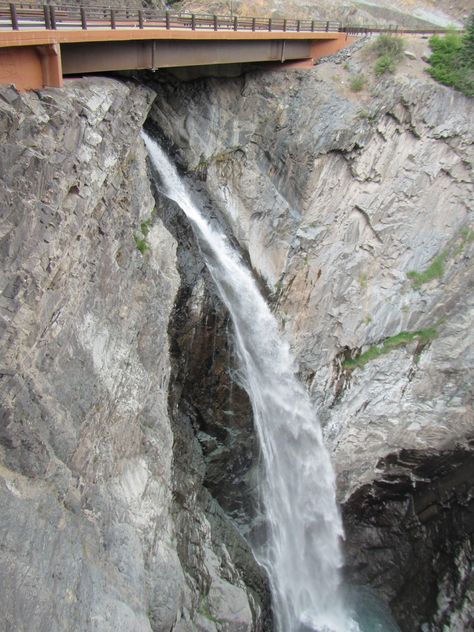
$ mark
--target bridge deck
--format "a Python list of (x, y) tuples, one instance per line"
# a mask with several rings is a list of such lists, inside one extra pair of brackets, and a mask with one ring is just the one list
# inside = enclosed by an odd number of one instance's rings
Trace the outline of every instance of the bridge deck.
[(7, 3), (0, 0), (0, 83), (13, 83), (20, 89), (34, 89), (46, 86), (62, 86), (64, 76), (108, 71), (163, 68), (258, 62), (311, 61), (334, 52), (350, 43), (350, 37), (341, 31), (340, 23), (327, 21), (229, 16), (160, 13), (153, 9), (133, 8), (117, 9), (106, 7), (55, 6), (36, 2)]
[(40, 30), (0, 31), (0, 47), (41, 45), (52, 44), (89, 42), (157, 40), (183, 40), (192, 41), (201, 40), (214, 41), (255, 41), (284, 40), (324, 41), (346, 39), (346, 33), (326, 32), (266, 31), (216, 31), (209, 29), (192, 30), (182, 29), (165, 30), (161, 28), (149, 27), (145, 29), (127, 27), (113, 29), (107, 28), (99, 28), (92, 30), (73, 29), (63, 30)]

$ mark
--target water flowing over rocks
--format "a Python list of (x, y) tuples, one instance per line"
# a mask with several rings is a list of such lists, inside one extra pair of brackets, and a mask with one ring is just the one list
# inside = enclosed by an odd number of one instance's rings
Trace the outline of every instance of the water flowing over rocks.
[(162, 198), (151, 181), (139, 132), (145, 120), (166, 142), (209, 214), (222, 221), (251, 263), (296, 356), (333, 454), (346, 529), (347, 575), (351, 584), (369, 586), (390, 606), (403, 632), (462, 632), (474, 627), (473, 528), (473, 290), (474, 222), (472, 101), (434, 83), (421, 72), (421, 54), (402, 61), (402, 73), (388, 80), (374, 81), (360, 94), (351, 94), (347, 83), (365, 64), (362, 50), (305, 72), (257, 72), (241, 77), (179, 82), (168, 76), (141, 77), (142, 84), (105, 79), (73, 80), (63, 89), (20, 95), (9, 87), (0, 90), (1, 235), (0, 486), (0, 605), (5, 631), (259, 632), (272, 629), (267, 584), (242, 535), (259, 532), (261, 521), (253, 500), (257, 452), (248, 399), (234, 379), (235, 359), (226, 310), (217, 297), (189, 228), (175, 206)]
[[(403, 484), (393, 486), (395, 499), (388, 504), (377, 483), (385, 477), (382, 460), (405, 449), (417, 451), (414, 467), (437, 454), (456, 470), (456, 444), (464, 445), (473, 434), (473, 334), (470, 326), (474, 313), (472, 257), (474, 253), (472, 164), (473, 160), (472, 102), (426, 78), (412, 60), (403, 61), (405, 73), (389, 80), (373, 82), (364, 95), (354, 95), (345, 87), (351, 74), (359, 70), (363, 52), (354, 54), (344, 69), (331, 62), (311, 72), (259, 73), (235, 79), (207, 79), (188, 84), (169, 83), (161, 85), (151, 115), (174, 148), (183, 167), (203, 180), (210, 195), (273, 297), (275, 310), (298, 357), (333, 452), (348, 531), (348, 575), (355, 581), (372, 584), (387, 602), (391, 602), (403, 630), (468, 629), (472, 622), (472, 518), (461, 518), (462, 529), (451, 524), (450, 511), (434, 511), (429, 525), (406, 532), (413, 493)], [(386, 523), (391, 523), (407, 547), (418, 537), (432, 542), (421, 550), (407, 590), (402, 589), (404, 570), (396, 581), (389, 577), (398, 540), (383, 535)], [(465, 516), (472, 516), (472, 494), (455, 475), (445, 479), (435, 470), (429, 470), (424, 483), (447, 485), (452, 503), (467, 507)], [(372, 570), (373, 541), (384, 540), (379, 552), (380, 562)], [(377, 508), (378, 522), (364, 509), (367, 496)], [(441, 545), (448, 551), (441, 561), (432, 554)], [(444, 496), (433, 501), (434, 507), (445, 506)], [(465, 451), (466, 462), (472, 462), (471, 447)], [(416, 472), (408, 471), (416, 488)], [(430, 584), (430, 597), (421, 599)], [(406, 565), (412, 559), (404, 548)]]

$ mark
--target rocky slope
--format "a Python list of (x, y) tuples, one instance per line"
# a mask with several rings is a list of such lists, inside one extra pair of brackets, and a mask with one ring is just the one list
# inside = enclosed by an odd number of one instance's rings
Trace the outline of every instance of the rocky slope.
[[(186, 84), (161, 84), (151, 117), (171, 142), (182, 165), (205, 181), (209, 194), (265, 283), (313, 396), (333, 452), (348, 528), (349, 573), (355, 582), (369, 582), (391, 603), (403, 629), (463, 630), (472, 624), (472, 488), (467, 482), (472, 466), (474, 343), (470, 326), (474, 313), (472, 256), (474, 245), (472, 166), (473, 162), (472, 101), (430, 81), (417, 58), (426, 43), (406, 41), (411, 50), (395, 78), (377, 81), (369, 76), (363, 93), (350, 92), (351, 78), (368, 69), (367, 51), (346, 54), (311, 71), (251, 75), (233, 80), (215, 79)], [(419, 539), (426, 540), (426, 547), (413, 557)], [(411, 449), (407, 464), (402, 455)]]
[(180, 285), (175, 240), (157, 216), (139, 132), (154, 95), (146, 88), (104, 79), (71, 81), (65, 89), (20, 95), (12, 89), (1, 90), (2, 233), (1, 366), (0, 492), (1, 630), (23, 631), (95, 630), (156, 631), (220, 630), (237, 631), (262, 629), (262, 613), (266, 606), (265, 583), (241, 537), (202, 485), (204, 466), (201, 449), (193, 434), (189, 419), (169, 414), (169, 384), (173, 366), (167, 329)]
[(244, 16), (254, 15), (267, 16), (307, 17), (340, 21), (350, 24), (395, 24), (409, 28), (423, 29), (453, 25), (460, 26), (467, 18), (472, 9), (472, 4), (467, 0), (452, 0), (448, 3), (441, 0), (399, 0), (395, 3), (390, 0), (319, 0), (315, 2), (311, 0), (259, 0), (250, 2), (246, 0), (184, 0), (172, 5), (173, 10), (191, 11), (227, 15), (231, 13)]

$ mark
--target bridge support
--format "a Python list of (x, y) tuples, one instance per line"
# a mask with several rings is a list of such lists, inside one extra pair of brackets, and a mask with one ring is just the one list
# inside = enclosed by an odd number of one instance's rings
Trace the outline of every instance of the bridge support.
[(63, 87), (63, 79), (60, 48), (58, 43), (35, 46), (10, 47), (0, 48), (0, 84), (13, 84), (19, 90), (39, 89), (45, 87)]

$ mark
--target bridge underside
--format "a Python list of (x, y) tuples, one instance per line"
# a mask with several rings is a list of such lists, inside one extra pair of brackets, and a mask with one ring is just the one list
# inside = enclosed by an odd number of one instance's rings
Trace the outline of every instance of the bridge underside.
[(171, 68), (176, 67), (268, 61), (281, 61), (311, 58), (311, 43), (305, 41), (155, 41), (103, 42), (68, 44), (62, 45), (62, 68), (65, 75), (117, 70)]
[(266, 62), (292, 62), (302, 60), (312, 61), (333, 53), (348, 45), (352, 39), (341, 33), (335, 33), (320, 39), (288, 39), (284, 38), (246, 39), (142, 39), (95, 41), (63, 41), (59, 43), (45, 43), (39, 40), (36, 45), (34, 38), (20, 46), (9, 46), (0, 48), (0, 83), (14, 83), (18, 89), (36, 89), (48, 86), (60, 88), (63, 84), (63, 77), (110, 71), (174, 68)]

